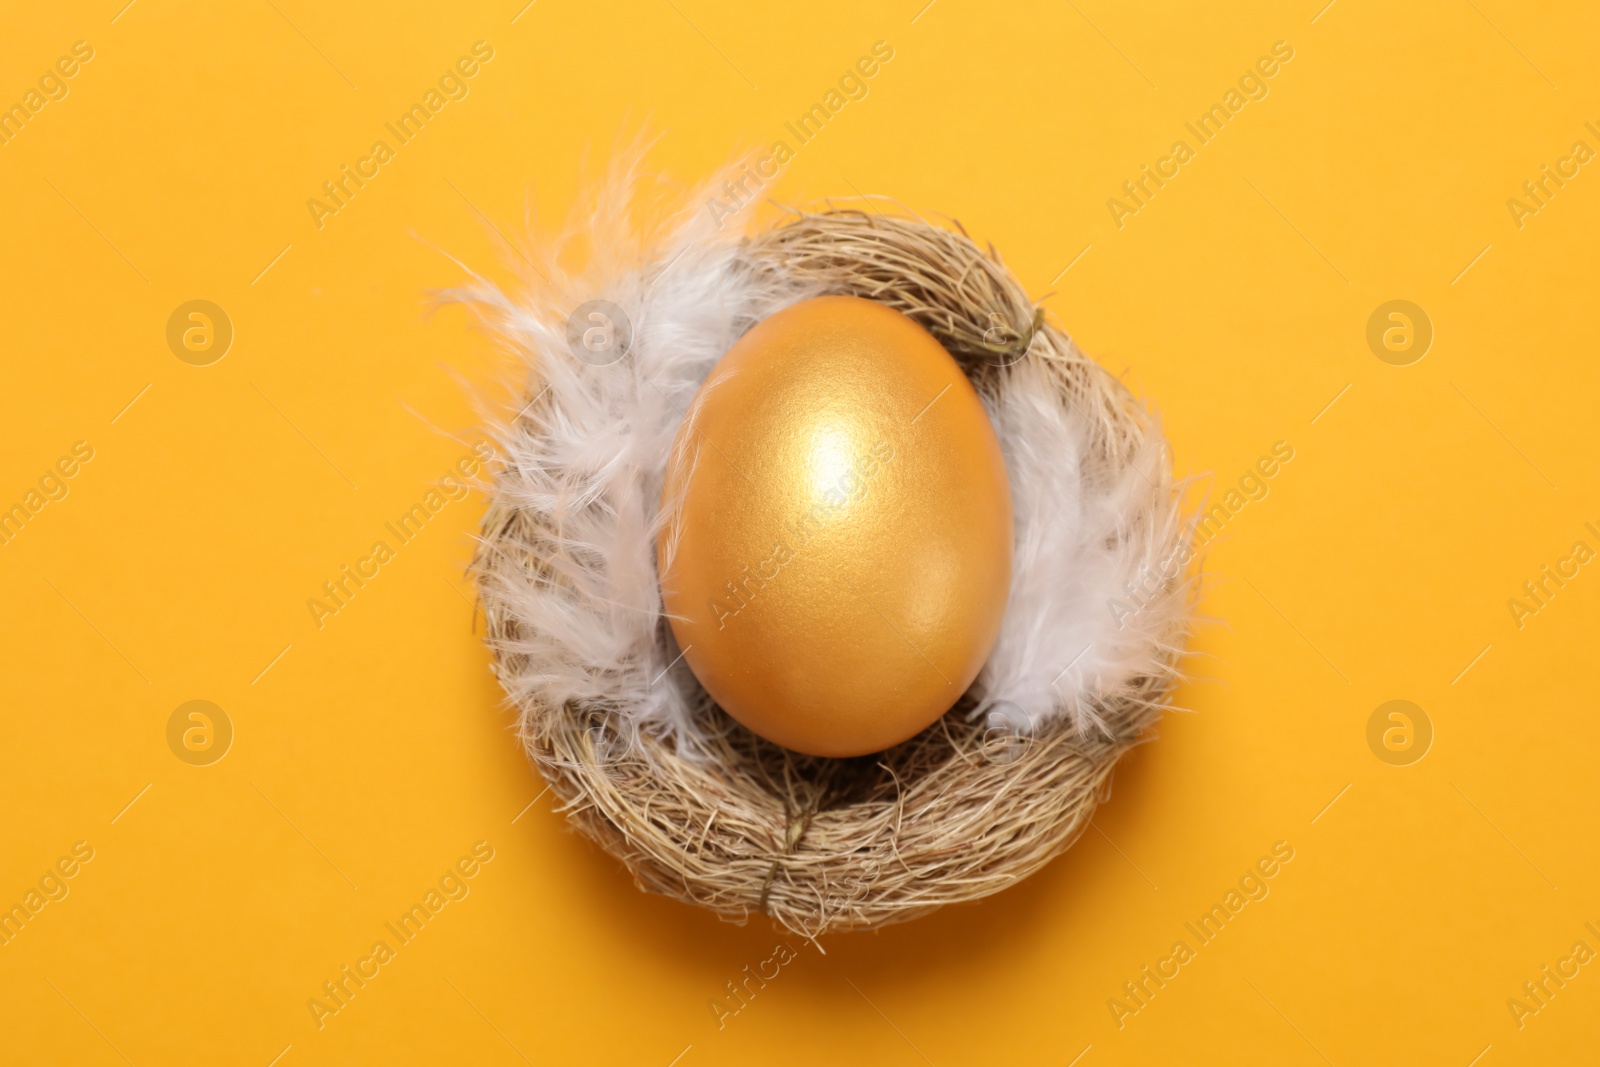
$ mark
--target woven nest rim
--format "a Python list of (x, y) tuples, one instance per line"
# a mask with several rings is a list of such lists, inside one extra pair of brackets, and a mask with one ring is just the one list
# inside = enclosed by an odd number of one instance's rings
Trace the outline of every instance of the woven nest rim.
[[(876, 928), (999, 892), (1040, 869), (1075, 841), (1106, 794), (1117, 759), (1150, 734), (1176, 683), (1186, 621), (1164, 637), (1148, 668), (1099, 698), (1096, 730), (1060, 717), (1029, 733), (998, 728), (975, 711), (971, 694), (918, 736), (879, 754), (846, 760), (800, 755), (759, 738), (699, 695), (695, 716), (700, 738), (693, 752), (653, 730), (633, 728), (602, 702), (544, 702), (521, 682), (539, 666), (526, 654), (526, 631), (504, 591), (520, 581), (549, 580), (548, 561), (540, 558), (547, 518), (496, 489), (491, 497), (474, 566), (498, 677), (519, 708), (521, 741), (573, 826), (627, 866), (639, 888), (706, 908), (736, 922), (762, 912), (805, 938), (839, 930)], [(1158, 430), (1123, 383), (1086, 358), (1030, 298), (993, 251), (980, 249), (964, 232), (871, 211), (798, 212), (790, 222), (741, 242), (742, 269), (808, 279), (815, 290), (880, 300), (924, 325), (953, 354), (982, 396), (1004, 388), (1013, 367), (1034, 364), (1090, 425), (1095, 458), (1109, 469), (1122, 470)], [(1175, 515), (1177, 487), (1163, 462), (1150, 480), (1150, 508)], [(1162, 594), (1187, 600), (1187, 578), (1167, 578)], [(666, 675), (662, 684), (697, 685), (686, 670)], [(525, 398), (529, 407), (540, 402), (536, 372)]]

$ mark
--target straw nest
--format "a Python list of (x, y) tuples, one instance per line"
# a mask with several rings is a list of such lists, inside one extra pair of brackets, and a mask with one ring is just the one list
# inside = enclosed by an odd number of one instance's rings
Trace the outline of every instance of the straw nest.
[[(606, 670), (589, 669), (591, 696), (576, 696), (548, 685), (547, 647), (517, 597), (518, 589), (563, 587), (562, 510), (518, 489), (510, 465), (494, 485), (474, 566), (498, 676), (519, 710), (522, 742), (574, 826), (627, 866), (640, 888), (704, 907), (735, 921), (763, 912), (801, 936), (886, 925), (1001, 891), (1038, 870), (1075, 841), (1106, 794), (1116, 760), (1145, 736), (1168, 703), (1188, 622), (1186, 566), (1162, 566), (1156, 583), (1145, 582), (1140, 603), (1166, 605), (1144, 654), (1109, 684), (1102, 678), (1077, 699), (1088, 709), (1074, 714), (1024, 715), (975, 689), (929, 729), (883, 753), (846, 760), (804, 756), (760, 739), (714, 706), (682, 664), (658, 676), (691, 720), (689, 733), (640, 726), (623, 699), (606, 698)], [(1187, 539), (1177, 524), (1177, 492), (1158, 427), (1120, 382), (1081, 354), (1033, 302), (991, 249), (986, 254), (963, 233), (870, 210), (807, 214), (736, 244), (730, 263), (745, 279), (777, 279), (791, 291), (845, 293), (881, 301), (920, 322), (944, 344), (988, 401), (1025, 365), (1052, 390), (1089, 445), (1078, 460), (1087, 493), (1126, 479), (1136, 459), (1154, 454), (1162, 461), (1139, 473), (1144, 499), (1127, 523), (1155, 530), (1142, 550), (1147, 571), (1173, 556), (1188, 563)], [(538, 435), (549, 382), (535, 372), (522, 410), (501, 435)], [(675, 658), (669, 626), (657, 618), (648, 674)]]

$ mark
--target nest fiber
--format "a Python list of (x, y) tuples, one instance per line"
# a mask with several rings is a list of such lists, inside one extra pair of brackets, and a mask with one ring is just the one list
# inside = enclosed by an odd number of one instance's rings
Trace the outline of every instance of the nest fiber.
[[(495, 429), (501, 453), (474, 567), (498, 677), (519, 713), (522, 743), (574, 825), (628, 867), (639, 886), (741, 920), (763, 912), (802, 936), (881, 926), (998, 892), (1039, 869), (1082, 833), (1121, 755), (1145, 736), (1168, 702), (1190, 617), (1189, 547), (1165, 441), (1151, 413), (1049, 321), (995, 255), (956, 230), (872, 209), (801, 213), (761, 233), (726, 232), (713, 212), (685, 210), (653, 229), (640, 223), (640, 181), (626, 175), (609, 183), (573, 232), (590, 266), (580, 275), (561, 270), (573, 248), (555, 241), (515, 298), (482, 280), (462, 293), (528, 368), (525, 394)], [(669, 446), (699, 384), (731, 344), (757, 321), (799, 300), (832, 292), (882, 301), (927, 327), (969, 375), (992, 418), (1006, 459), (1015, 512), (1014, 580), (999, 640), (979, 679), (947, 715), (911, 740), (876, 755), (837, 760), (799, 755), (755, 736), (715, 706), (683, 663), (663, 614), (654, 568), (661, 482)], [(573, 343), (572, 309), (603, 306), (610, 347)]]

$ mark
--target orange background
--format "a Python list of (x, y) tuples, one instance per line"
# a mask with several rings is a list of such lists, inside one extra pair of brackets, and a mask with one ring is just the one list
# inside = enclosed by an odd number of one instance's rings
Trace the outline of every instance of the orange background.
[[(0, 40), (0, 105), (19, 100), (80, 39), (95, 53), (0, 151), (2, 507), (20, 502), (79, 440), (95, 454), (0, 552), (3, 622), (0, 905), (19, 901), (80, 840), (94, 855), (0, 952), (0, 1057), (10, 1062), (303, 1064), (360, 1062), (1125, 1064), (1173, 1062), (1531, 1064), (1586, 1062), (1600, 1036), (1600, 972), (1591, 962), (1519, 1025), (1506, 1003), (1600, 927), (1593, 665), (1600, 577), (1591, 563), (1518, 628), (1506, 602), (1600, 523), (1594, 350), (1600, 181), (1589, 163), (1519, 228), (1506, 202), (1600, 124), (1600, 86), (1590, 57), (1600, 15), (1580, 4), (1162, 4), (817, 3), (777, 8), (695, 1), (318, 7), (298, 0), (212, 5), (115, 0), (12, 11)], [(1082, 346), (1160, 405), (1182, 471), (1215, 472), (1218, 494), (1282, 440), (1295, 455), (1210, 547), (1205, 628), (1176, 715), (1120, 769), (1114, 798), (1071, 853), (1010, 893), (899, 928), (807, 946), (722, 1030), (707, 1003), (780, 940), (763, 920), (741, 928), (635, 890), (617, 864), (567, 831), (517, 747), (474, 626), (463, 570), (482, 498), (451, 503), (321, 630), (305, 604), (452, 467), (507, 366), (458, 308), (427, 314), (427, 292), (462, 280), (450, 258), (504, 278), (496, 233), (564, 215), (592, 166), (641, 121), (664, 133), (651, 163), (685, 183), (777, 136), (880, 39), (896, 54), (767, 191), (788, 202), (876, 193), (955, 218), (996, 248)], [(480, 39), (495, 57), (321, 230), (305, 204)], [(305, 1004), (481, 840), (494, 850), (468, 887), (320, 1030)], [(1120, 1028), (1106, 1005), (1280, 840), (1295, 854), (1221, 934)], [(1106, 205), (1279, 40), (1294, 59), (1120, 229)], [(167, 318), (191, 298), (224, 308), (235, 337), (221, 361), (194, 367), (167, 348)], [(1368, 316), (1394, 298), (1420, 305), (1436, 335), (1421, 361), (1393, 367), (1367, 347)], [(219, 763), (187, 766), (166, 743), (173, 709), (198, 698), (223, 708), (235, 737)], [(1394, 767), (1367, 747), (1368, 717), (1391, 698), (1420, 705), (1435, 734), (1421, 761)]]

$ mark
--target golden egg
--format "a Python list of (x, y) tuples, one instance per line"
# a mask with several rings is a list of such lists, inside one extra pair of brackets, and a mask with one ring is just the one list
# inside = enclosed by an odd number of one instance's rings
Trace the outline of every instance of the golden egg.
[(949, 709), (974, 680), (996, 640), (1010, 587), (1013, 531), (1010, 491), (1001, 451), (986, 411), (964, 373), (931, 334), (900, 312), (866, 299), (832, 296), (803, 301), (762, 321), (732, 346), (698, 391), (675, 441), (664, 482), (658, 560), (665, 609), (686, 662), (717, 704), (755, 733), (802, 753), (848, 757), (877, 751), (915, 735)]

